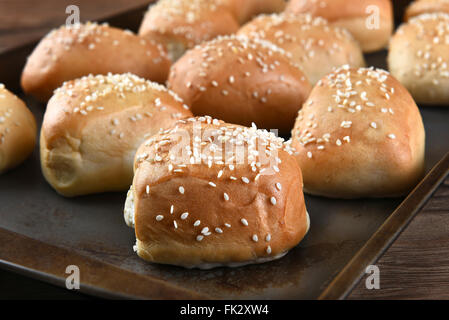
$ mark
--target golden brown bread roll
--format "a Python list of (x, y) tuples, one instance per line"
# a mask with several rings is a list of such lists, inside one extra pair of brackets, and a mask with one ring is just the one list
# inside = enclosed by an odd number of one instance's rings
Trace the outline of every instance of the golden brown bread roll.
[(436, 13), (434, 14), (424, 14), (413, 18), (399, 28), (391, 40), (388, 58), (388, 63), (390, 71), (411, 93), (417, 103), (430, 104), (438, 104), (447, 105), (449, 102), (449, 71), (448, 67), (449, 59), (449, 15), (442, 13)]
[[(315, 16), (320, 16), (329, 21), (332, 25), (344, 28), (348, 30), (360, 44), (363, 52), (370, 52), (382, 49), (386, 47), (393, 30), (394, 24), (392, 4), (390, 0), (290, 0), (286, 9), (286, 13), (296, 14), (309, 13)], [(378, 16), (378, 21), (375, 20)]]
[(260, 14), (267, 13), (278, 13), (282, 12), (285, 8), (286, 4), (286, 0), (243, 0), (245, 1), (237, 0), (213, 0), (217, 3), (220, 3), (229, 7), (234, 14), (237, 18), (240, 24), (242, 24), (248, 21), (252, 18)]
[(311, 86), (299, 67), (288, 58), (284, 50), (266, 41), (238, 36), (224, 36), (198, 46), (188, 52), (171, 67), (168, 83), (168, 87), (178, 94), (191, 108), (194, 115), (208, 115), (231, 123), (250, 126), (253, 121), (259, 127), (267, 129), (277, 129), (284, 133), (289, 132), (293, 126), (296, 115), (311, 90)]
[(371, 68), (351, 69), (345, 66), (325, 77), (315, 87), (299, 113), (295, 127), (292, 133), (292, 146), (297, 150), (296, 157), (304, 176), (304, 190), (311, 194), (337, 198), (380, 197), (390, 197), (403, 195), (411, 190), (422, 177), (424, 166), (425, 133), (420, 113), (408, 91), (394, 78), (385, 71)]
[(344, 29), (331, 26), (324, 19), (319, 17), (315, 18), (308, 14), (300, 15), (273, 14), (269, 15), (261, 15), (250, 22), (240, 29), (238, 34), (270, 41), (286, 51), (296, 64), (301, 66), (303, 71), (313, 85), (324, 76), (329, 73), (335, 68), (344, 65), (349, 65), (352, 67), (364, 67), (365, 65), (363, 54), (357, 41), (355, 41), (351, 34)]
[(407, 21), (411, 18), (422, 14), (431, 13), (436, 13), (440, 12), (449, 14), (449, 1), (445, 0), (418, 0), (414, 1), (407, 7), (405, 15), (405, 21)]
[(141, 146), (136, 154), (134, 180), (125, 205), (125, 219), (128, 225), (135, 228), (137, 241), (135, 249), (140, 257), (151, 262), (189, 267), (208, 268), (220, 266), (234, 266), (268, 261), (282, 257), (287, 251), (297, 245), (308, 231), (309, 221), (303, 197), (301, 171), (291, 153), (291, 148), (273, 134), (265, 131), (228, 124), (206, 116), (178, 121), (175, 127), (152, 137)]
[(59, 194), (71, 196), (102, 192), (127, 190), (132, 182), (133, 172), (133, 160), (136, 150), (146, 138), (156, 133), (162, 128), (169, 128), (180, 118), (191, 116), (190, 112), (179, 97), (162, 86), (130, 74), (114, 75), (109, 74), (85, 77), (64, 83), (62, 87), (57, 89), (48, 104), (42, 125), (40, 145), (42, 170), (46, 179)]
[(105, 24), (88, 23), (84, 24), (78, 24), (69, 27), (63, 26), (56, 30), (51, 31), (38, 45), (30, 56), (24, 69), (21, 80), (24, 91), (45, 102), (51, 97), (55, 89), (61, 86), (63, 82), (91, 74), (124, 73), (130, 72), (146, 79), (162, 83), (166, 80), (170, 66), (170, 62), (162, 46), (151, 41), (141, 38), (130, 32), (111, 27)]
[(165, 46), (172, 61), (175, 61), (184, 54), (185, 51), (204, 41), (210, 40), (218, 36), (235, 33), (238, 29), (239, 25), (233, 13), (225, 6), (221, 5), (217, 5), (216, 1), (206, 0), (160, 0), (155, 5), (151, 5), (143, 20), (139, 30), (139, 35), (148, 39), (161, 43)]
[(0, 83), (0, 174), (19, 165), (31, 154), (34, 148), (36, 139), (36, 122), (34, 117), (22, 100), (6, 89), (4, 85)]

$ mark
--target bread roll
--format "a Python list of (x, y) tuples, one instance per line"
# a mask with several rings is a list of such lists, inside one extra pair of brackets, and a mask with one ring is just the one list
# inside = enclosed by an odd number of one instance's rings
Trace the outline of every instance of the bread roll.
[(337, 198), (383, 197), (401, 196), (410, 191), (419, 181), (422, 176), (424, 168), (425, 134), (422, 120), (418, 108), (407, 90), (394, 78), (385, 71), (371, 68), (351, 69), (346, 65), (324, 78), (315, 87), (299, 113), (295, 127), (292, 133), (292, 145), (297, 151), (296, 157), (304, 175), (304, 190), (311, 194)]
[(127, 190), (131, 184), (133, 175), (133, 160), (136, 150), (145, 138), (157, 133), (162, 128), (169, 128), (180, 118), (192, 116), (190, 112), (179, 97), (162, 86), (130, 74), (114, 75), (109, 74), (85, 77), (64, 83), (62, 87), (56, 90), (54, 95), (49, 101), (42, 125), (40, 144), (42, 170), (46, 179), (57, 192), (65, 196), (72, 196), (103, 192)]
[(230, 10), (225, 6), (221, 5), (217, 5), (216, 1), (206, 0), (160, 0), (155, 5), (151, 5), (140, 27), (139, 35), (151, 40), (161, 43), (165, 46), (172, 61), (175, 61), (184, 54), (185, 51), (204, 41), (210, 40), (220, 35), (232, 34), (238, 30), (239, 26), (236, 18)]
[(370, 52), (382, 49), (386, 47), (392, 33), (394, 25), (393, 12), (392, 4), (390, 0), (290, 0), (285, 12), (294, 14), (309, 13), (315, 16), (320, 16), (328, 20), (332, 25), (344, 28), (348, 30), (360, 44), (363, 52)]
[(151, 41), (140, 38), (131, 32), (110, 27), (106, 24), (86, 23), (68, 27), (64, 26), (50, 32), (36, 47), (29, 58), (24, 69), (21, 80), (24, 91), (45, 102), (52, 96), (54, 90), (61, 86), (63, 82), (91, 74), (124, 73), (130, 72), (144, 78), (162, 83), (166, 81), (170, 66), (170, 62), (162, 46)]
[(286, 4), (286, 0), (243, 0), (245, 1), (237, 0), (213, 0), (219, 3), (221, 3), (228, 6), (237, 18), (240, 24), (242, 24), (248, 21), (254, 17), (260, 14), (267, 13), (278, 13), (282, 12), (285, 8)]
[(263, 262), (279, 258), (301, 241), (310, 226), (303, 197), (301, 171), (291, 153), (291, 148), (273, 134), (265, 131), (228, 124), (206, 116), (178, 122), (175, 127), (149, 139), (140, 147), (136, 155), (134, 180), (125, 205), (125, 219), (128, 225), (135, 228), (137, 241), (135, 249), (140, 257), (151, 262), (189, 267), (208, 268), (220, 266), (234, 266)]
[(225, 36), (203, 44), (189, 51), (172, 66), (167, 84), (174, 91), (190, 106), (194, 115), (208, 115), (231, 123), (250, 126), (252, 122), (265, 129), (278, 129), (282, 133), (289, 132), (293, 126), (296, 115), (311, 90), (311, 86), (299, 67), (288, 58), (284, 50), (268, 42), (256, 39), (249, 39), (245, 37)]
[(303, 71), (313, 85), (336, 67), (344, 65), (349, 65), (352, 67), (364, 67), (365, 65), (363, 54), (357, 41), (355, 41), (351, 34), (344, 29), (330, 26), (327, 21), (320, 17), (314, 18), (310, 15), (297, 15), (274, 14), (270, 15), (261, 15), (250, 22), (240, 29), (238, 34), (270, 41), (286, 51), (296, 64), (301, 66)]
[(411, 19), (408, 23), (403, 24), (397, 31), (391, 40), (388, 58), (388, 63), (390, 71), (411, 93), (417, 103), (430, 104), (440, 104), (445, 105), (449, 104), (449, 71), (448, 67), (449, 57), (449, 15), (442, 13), (436, 13), (434, 14), (424, 14)]
[(449, 1), (445, 0), (418, 0), (414, 1), (407, 7), (405, 15), (405, 21), (407, 21), (411, 18), (422, 14), (429, 13), (436, 13), (440, 12), (449, 14)]
[(0, 174), (19, 165), (31, 154), (34, 148), (36, 139), (36, 122), (34, 117), (22, 100), (6, 89), (4, 85), (0, 83)]

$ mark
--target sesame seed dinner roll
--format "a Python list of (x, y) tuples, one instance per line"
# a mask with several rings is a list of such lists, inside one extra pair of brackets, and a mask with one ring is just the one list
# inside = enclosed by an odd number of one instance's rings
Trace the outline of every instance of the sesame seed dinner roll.
[(266, 41), (238, 36), (224, 36), (198, 46), (188, 52), (172, 66), (167, 84), (174, 91), (190, 106), (194, 115), (208, 115), (230, 123), (250, 126), (252, 122), (265, 129), (277, 129), (284, 133), (289, 132), (293, 126), (297, 112), (309, 94), (311, 86), (299, 67), (288, 58), (284, 50)]
[(440, 12), (449, 14), (449, 0), (418, 0), (412, 2), (407, 8), (405, 15), (405, 19), (406, 21), (413, 17), (423, 14), (428, 13), (436, 13)]
[(154, 5), (150, 6), (139, 29), (139, 35), (144, 37), (164, 44), (172, 61), (176, 61), (186, 50), (204, 41), (210, 40), (220, 35), (224, 35), (234, 33), (238, 30), (239, 25), (233, 14), (226, 6), (220, 5), (215, 1), (207, 0), (160, 0)]
[(130, 74), (88, 76), (68, 82), (56, 90), (49, 102), (44, 117), (40, 140), (41, 162), (43, 174), (52, 187), (59, 193), (66, 196), (72, 196), (102, 192), (127, 190), (131, 184), (133, 175), (133, 158), (138, 147), (148, 137), (157, 133), (160, 129), (171, 127), (178, 119), (191, 116), (190, 112), (179, 97), (162, 86)]
[(394, 78), (385, 71), (377, 69), (354, 69), (344, 66), (322, 79), (313, 90), (299, 114), (295, 127), (292, 132), (292, 146), (297, 150), (296, 157), (304, 175), (304, 190), (312, 194), (338, 198), (379, 197), (390, 197), (403, 195), (412, 189), (422, 176), (424, 167), (425, 134), (422, 120), (418, 108), (407, 90)]
[(125, 205), (125, 220), (129, 226), (134, 227), (137, 240), (135, 249), (140, 257), (151, 262), (189, 267), (206, 268), (221, 266), (236, 266), (273, 260), (281, 257), (302, 240), (309, 228), (309, 221), (303, 197), (301, 172), (290, 147), (272, 133), (265, 131), (228, 124), (206, 116), (179, 121), (175, 127), (152, 137), (139, 148), (135, 160), (135, 177)]
[(390, 0), (290, 0), (285, 12), (294, 14), (309, 13), (315, 16), (320, 16), (328, 20), (332, 25), (344, 28), (348, 30), (360, 44), (363, 52), (370, 52), (382, 49), (386, 47), (393, 30), (393, 8)]
[(390, 49), (388, 57), (388, 63), (390, 71), (410, 92), (414, 98), (418, 103), (429, 104), (442, 104), (447, 105), (449, 102), (449, 71), (448, 67), (449, 59), (449, 15), (442, 13), (436, 13), (434, 14), (425, 14), (413, 18), (399, 28), (390, 43)]
[(52, 31), (39, 43), (30, 56), (23, 71), (21, 82), (24, 91), (45, 102), (52, 96), (54, 90), (60, 86), (65, 81), (72, 80), (90, 74), (125, 73), (130, 72), (146, 79), (162, 83), (166, 81), (170, 66), (170, 62), (162, 46), (151, 41), (146, 40), (137, 36), (130, 31), (126, 31), (111, 27), (105, 24), (99, 25), (95, 23), (88, 23), (84, 24), (77, 24), (68, 27), (64, 26)]
[(36, 125), (35, 118), (23, 102), (23, 101), (6, 89), (4, 85), (0, 83), (0, 173), (15, 167), (24, 161), (30, 155), (34, 148), (36, 139)]
[(365, 64), (362, 52), (357, 41), (355, 41), (351, 34), (344, 29), (330, 26), (327, 21), (320, 17), (314, 18), (310, 15), (298, 15), (273, 14), (269, 15), (261, 15), (250, 22), (240, 29), (238, 34), (270, 41), (286, 51), (289, 56), (300, 66), (311, 83), (314, 84), (336, 67), (344, 65), (349, 65), (352, 67), (363, 67)]

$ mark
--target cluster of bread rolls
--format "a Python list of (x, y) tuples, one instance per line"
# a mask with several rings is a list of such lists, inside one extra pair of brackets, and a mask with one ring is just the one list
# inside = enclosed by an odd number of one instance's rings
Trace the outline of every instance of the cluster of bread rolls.
[[(363, 53), (386, 48), (393, 30), (393, 14), (391, 0), (289, 0), (161, 0), (149, 7), (137, 34), (105, 25), (90, 23), (62, 27), (49, 33), (31, 54), (22, 75), (23, 90), (47, 104), (40, 136), (40, 153), (43, 174), (52, 187), (64, 197), (129, 189), (124, 209), (125, 222), (135, 229), (137, 255), (151, 262), (201, 268), (259, 263), (279, 258), (302, 241), (310, 226), (303, 193), (336, 198), (391, 197), (405, 195), (421, 179), (424, 168), (425, 131), (419, 110), (413, 98), (422, 103), (443, 103), (449, 100), (447, 89), (449, 74), (447, 70), (449, 14), (430, 13), (445, 6), (422, 0), (411, 6), (406, 16), (411, 19), (397, 31), (391, 41), (388, 61), (392, 75), (382, 69), (366, 68)], [(0, 87), (0, 171), (15, 166), (30, 153), (34, 145), (36, 128), (33, 118), (19, 100)], [(292, 138), (287, 141), (276, 136), (270, 129)], [(8, 140), (14, 141), (24, 140), (19, 147)], [(11, 111), (12, 102), (19, 106)]]
[(285, 0), (247, 0), (243, 1), (233, 0), (160, 0), (155, 5), (151, 5), (143, 21), (139, 31), (140, 35), (148, 39), (159, 42), (164, 44), (168, 52), (171, 59), (175, 61), (185, 53), (185, 51), (205, 41), (211, 40), (220, 35), (227, 35), (235, 33), (239, 28), (240, 24), (245, 22), (257, 14), (268, 12), (279, 12), (283, 10), (285, 6)]

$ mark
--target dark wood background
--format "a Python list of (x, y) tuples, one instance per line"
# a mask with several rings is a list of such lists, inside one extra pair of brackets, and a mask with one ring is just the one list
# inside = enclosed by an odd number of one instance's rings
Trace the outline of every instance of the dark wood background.
[(65, 10), (68, 5), (77, 5), (80, 9), (80, 17), (82, 21), (94, 20), (113, 15), (151, 2), (148, 0), (41, 0), (37, 1), (33, 0), (0, 0), (0, 52), (9, 48), (13, 48), (45, 35), (51, 29), (64, 24), (67, 17)]

